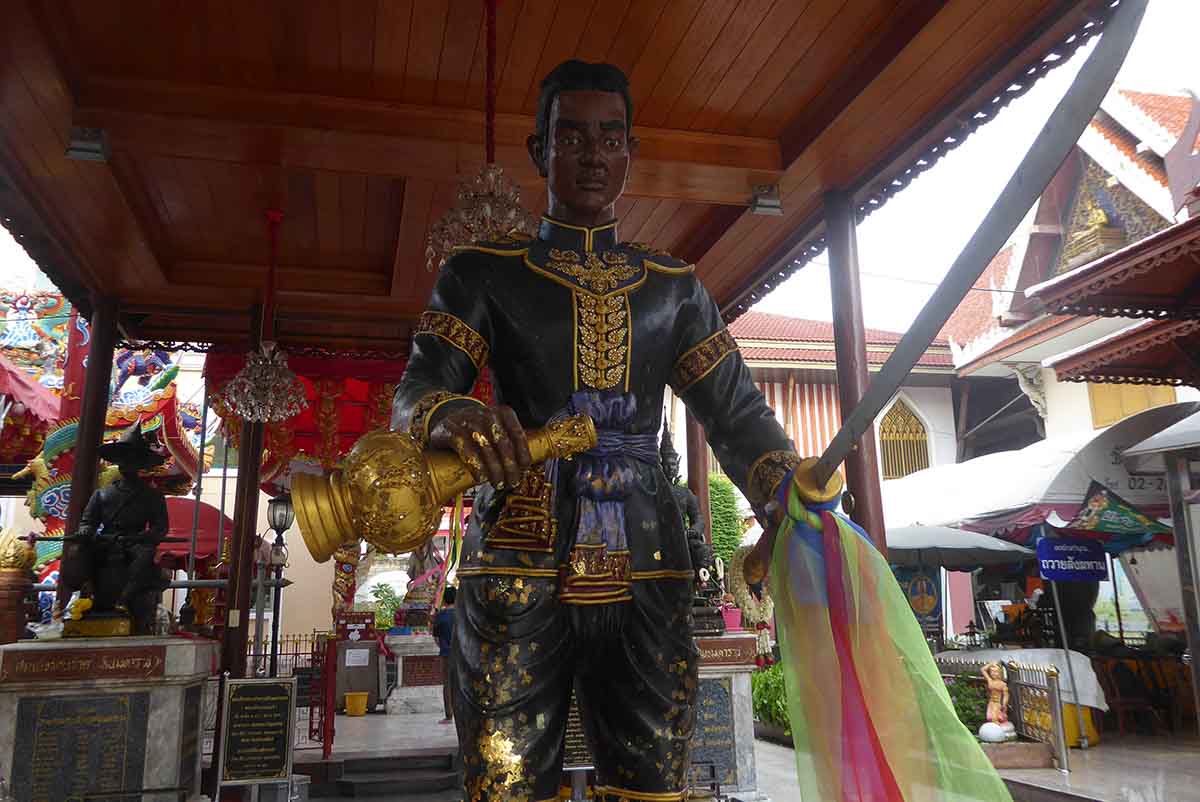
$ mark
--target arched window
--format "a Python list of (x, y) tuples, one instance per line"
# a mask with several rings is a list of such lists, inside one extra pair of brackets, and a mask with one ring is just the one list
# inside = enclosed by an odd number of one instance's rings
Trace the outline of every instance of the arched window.
[(897, 399), (880, 423), (880, 437), (881, 455), (884, 479), (900, 478), (916, 471), (928, 468), (930, 464), (928, 434), (925, 426), (903, 399)]

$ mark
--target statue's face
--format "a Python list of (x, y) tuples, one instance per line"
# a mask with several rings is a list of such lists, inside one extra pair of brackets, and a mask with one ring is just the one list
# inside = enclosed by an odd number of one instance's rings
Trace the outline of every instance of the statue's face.
[(663, 459), (663, 465), (664, 471), (667, 477), (672, 479), (678, 476), (679, 472), (680, 460), (677, 456), (673, 458), (669, 457)]
[(628, 135), (625, 102), (619, 93), (596, 91), (571, 91), (558, 93), (550, 110), (546, 142), (531, 137), (529, 143), (530, 154), (540, 173), (548, 179), (548, 209), (552, 216), (577, 225), (597, 225), (613, 219), (615, 202), (623, 192), (632, 156), (638, 141)]

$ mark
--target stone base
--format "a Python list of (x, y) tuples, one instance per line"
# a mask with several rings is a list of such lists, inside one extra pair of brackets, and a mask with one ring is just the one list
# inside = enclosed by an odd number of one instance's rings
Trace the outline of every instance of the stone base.
[(398, 681), (387, 701), (387, 712), (393, 715), (443, 713), (442, 681), (438, 647), (435, 639), (427, 634), (410, 635), (388, 635), (385, 642), (396, 656)]
[(1053, 751), (1049, 744), (1037, 742), (1012, 742), (996, 744), (981, 744), (983, 750), (996, 769), (1023, 769), (1054, 768)]
[(444, 711), (442, 685), (411, 688), (396, 687), (392, 692), (387, 701), (386, 710), (389, 715), (434, 714), (442, 715)]
[(132, 628), (131, 619), (127, 616), (115, 615), (104, 615), (86, 616), (80, 620), (68, 619), (64, 621), (63, 637), (104, 638), (123, 637), (132, 635)]
[(13, 797), (20, 802), (88, 798), (142, 799), (151, 802), (200, 798), (203, 683), (218, 667), (219, 647), (215, 641), (132, 636), (124, 637), (22, 642), (0, 646), (0, 776), (9, 780)]
[(696, 639), (701, 655), (696, 731), (692, 743), (691, 761), (712, 761), (719, 766), (722, 793), (744, 802), (768, 802), (768, 798), (758, 791), (755, 758), (755, 738), (751, 684), (751, 676), (756, 668), (754, 661), (756, 637), (751, 633), (742, 632)]

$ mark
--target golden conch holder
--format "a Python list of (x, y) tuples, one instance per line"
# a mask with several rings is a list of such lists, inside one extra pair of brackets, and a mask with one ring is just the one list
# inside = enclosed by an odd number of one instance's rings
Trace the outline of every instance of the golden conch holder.
[[(312, 474), (293, 474), (292, 495), (298, 523), (306, 545), (316, 561), (325, 563), (343, 544), (360, 539), (387, 553), (407, 553), (425, 544), (439, 529), (444, 505), (477, 483), (466, 466), (454, 452), (430, 449), (424, 452), (410, 434), (380, 429), (363, 435), (345, 458), (342, 467), (320, 476)], [(567, 458), (596, 446), (597, 436), (593, 421), (586, 415), (576, 415), (551, 423), (543, 428), (527, 432), (529, 450), (534, 466), (553, 458)]]

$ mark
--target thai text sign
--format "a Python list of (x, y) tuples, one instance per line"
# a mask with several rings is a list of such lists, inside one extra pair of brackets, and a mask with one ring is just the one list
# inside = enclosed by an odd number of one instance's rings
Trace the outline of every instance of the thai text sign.
[(697, 638), (695, 642), (700, 654), (701, 664), (708, 666), (723, 665), (754, 665), (757, 654), (757, 638), (751, 633), (743, 636), (727, 635), (723, 637)]
[(1043, 579), (1055, 581), (1103, 581), (1108, 578), (1106, 557), (1100, 544), (1092, 541), (1042, 538), (1037, 545), (1037, 554), (1040, 574)]
[(165, 665), (165, 647), (161, 646), (125, 648), (69, 649), (6, 650), (0, 662), (0, 682), (32, 682), (54, 680), (146, 679), (163, 676)]
[(225, 717), (220, 760), (220, 780), (221, 784), (242, 785), (288, 781), (291, 773), (297, 684), (295, 677), (284, 679), (230, 679), (225, 682)]

